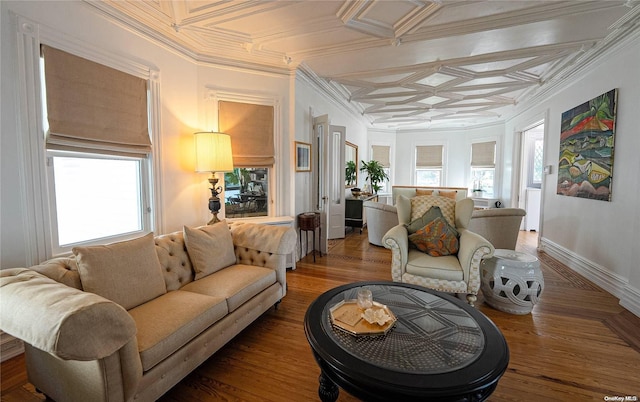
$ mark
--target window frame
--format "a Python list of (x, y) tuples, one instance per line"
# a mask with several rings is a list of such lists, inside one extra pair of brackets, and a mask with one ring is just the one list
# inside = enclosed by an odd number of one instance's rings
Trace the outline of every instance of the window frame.
[[(500, 171), (499, 167), (500, 165), (500, 140), (496, 137), (486, 137), (484, 138), (478, 138), (472, 141), (469, 147), (469, 166), (468, 189), (470, 193), (475, 190), (473, 181), (474, 174), (474, 170), (484, 171), (491, 170), (493, 171), (493, 179), (492, 186), (493, 190), (490, 192), (482, 188), (482, 196), (492, 197), (497, 196), (500, 192), (498, 180), (498, 175)], [(473, 148), (474, 144), (479, 144), (488, 143), (490, 142), (494, 142), (493, 158), (494, 156), (493, 165), (478, 165), (474, 166), (472, 163), (473, 159)]]
[[(71, 152), (55, 150), (46, 150), (47, 164), (47, 180), (48, 188), (47, 195), (50, 211), (50, 231), (52, 251), (53, 255), (62, 255), (70, 253), (73, 247), (103, 244), (134, 239), (152, 231), (153, 220), (151, 214), (151, 182), (152, 178), (151, 171), (151, 161), (149, 157), (127, 157), (114, 155), (79, 152)], [(136, 178), (139, 182), (139, 196), (140, 229), (71, 243), (62, 245), (59, 240), (59, 234), (57, 201), (55, 185), (55, 172), (53, 158), (57, 157), (88, 159), (99, 159), (118, 160), (137, 161), (139, 164)], [(96, 214), (103, 213), (97, 209)]]
[(71, 39), (61, 32), (17, 14), (16, 32), (18, 53), (16, 61), (19, 79), (25, 85), (20, 85), (19, 98), (20, 112), (18, 116), (21, 140), (18, 170), (20, 175), (25, 178), (24, 185), (17, 189), (25, 203), (24, 208), (24, 252), (23, 263), (27, 266), (34, 265), (56, 256), (53, 252), (51, 237), (51, 212), (49, 208), (45, 141), (42, 108), (42, 86), (40, 62), (40, 45), (45, 44), (142, 78), (147, 80), (149, 129), (153, 151), (149, 154), (150, 177), (150, 188), (146, 189), (150, 193), (151, 209), (150, 217), (153, 231), (162, 231), (164, 220), (162, 204), (162, 172), (159, 159), (153, 156), (162, 154), (160, 135), (160, 107), (162, 103), (160, 96), (160, 72), (154, 67), (142, 63), (131, 57), (99, 48), (80, 40)]
[[(413, 175), (412, 180), (413, 185), (418, 186), (428, 186), (426, 185), (418, 184), (418, 171), (435, 171), (439, 172), (440, 179), (437, 187), (442, 187), (446, 181), (446, 171), (445, 167), (448, 159), (448, 141), (429, 141), (427, 142), (418, 142), (413, 144), (412, 149), (413, 149), (412, 156), (413, 159), (412, 164), (413, 167), (412, 172)], [(417, 157), (418, 147), (432, 147), (434, 146), (438, 146), (442, 147), (441, 165), (437, 166), (420, 168), (417, 167)]]
[[(268, 211), (268, 217), (272, 217), (291, 214), (284, 200), (288, 197), (287, 190), (281, 183), (285, 183), (284, 155), (283, 149), (288, 145), (283, 141), (282, 124), (282, 102), (280, 96), (248, 91), (242, 93), (226, 91), (211, 85), (204, 85), (205, 97), (205, 126), (217, 131), (219, 115), (219, 101), (226, 101), (268, 106), (274, 107), (274, 151), (275, 163), (271, 166), (267, 166), (269, 178), (268, 184), (269, 188)], [(244, 220), (249, 221), (255, 217), (226, 218), (225, 203), (226, 197), (223, 193), (221, 200), (221, 211), (228, 221)]]

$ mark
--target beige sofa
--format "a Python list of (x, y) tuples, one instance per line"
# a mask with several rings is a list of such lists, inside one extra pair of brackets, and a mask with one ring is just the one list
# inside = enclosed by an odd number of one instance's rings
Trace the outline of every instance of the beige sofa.
[(252, 224), (228, 224), (224, 223), (198, 228), (186, 228), (182, 231), (155, 237), (151, 234), (131, 241), (104, 246), (75, 248), (73, 257), (53, 259), (35, 267), (1, 270), (0, 295), (2, 302), (1, 329), (25, 342), (28, 379), (38, 389), (56, 401), (152, 401), (157, 399), (267, 310), (286, 295), (286, 256), (295, 248), (296, 236), (292, 228)]

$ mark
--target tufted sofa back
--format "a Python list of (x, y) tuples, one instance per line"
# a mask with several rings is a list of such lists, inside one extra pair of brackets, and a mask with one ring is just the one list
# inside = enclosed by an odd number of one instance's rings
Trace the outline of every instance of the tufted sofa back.
[(167, 234), (156, 236), (155, 241), (156, 250), (163, 272), (167, 291), (177, 290), (188, 283), (194, 281), (194, 275), (191, 262), (186, 249), (182, 230)]
[[(155, 247), (163, 272), (167, 291), (176, 290), (194, 280), (192, 265), (185, 247), (182, 231), (177, 231), (172, 233), (155, 237)], [(73, 256), (55, 258), (44, 262), (42, 264), (29, 268), (68, 286), (83, 290), (82, 284), (79, 276), (76, 258)]]
[[(277, 280), (282, 283), (286, 283), (285, 259), (281, 254), (290, 253), (296, 242), (295, 232), (286, 227), (277, 227), (277, 231), (288, 232), (282, 238), (275, 236), (268, 236), (265, 225), (251, 225), (240, 223), (231, 223), (230, 228), (233, 238), (235, 255), (237, 263), (267, 267), (276, 269)], [(163, 272), (167, 291), (177, 290), (194, 280), (194, 271), (185, 244), (182, 230), (163, 235), (155, 236), (155, 247)], [(54, 258), (39, 265), (29, 268), (68, 286), (83, 290), (75, 256)], [(263, 251), (255, 249), (256, 245), (260, 247)]]

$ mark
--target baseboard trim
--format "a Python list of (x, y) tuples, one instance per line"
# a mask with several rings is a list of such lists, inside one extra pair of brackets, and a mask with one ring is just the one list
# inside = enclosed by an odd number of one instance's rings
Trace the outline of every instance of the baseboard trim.
[(631, 288), (628, 283), (628, 280), (600, 265), (588, 260), (581, 256), (553, 242), (546, 238), (540, 237), (540, 249), (594, 283), (621, 300), (630, 292), (626, 290)]
[(620, 301), (621, 306), (628, 310), (640, 318), (640, 290), (636, 289), (628, 284), (624, 289), (624, 294)]

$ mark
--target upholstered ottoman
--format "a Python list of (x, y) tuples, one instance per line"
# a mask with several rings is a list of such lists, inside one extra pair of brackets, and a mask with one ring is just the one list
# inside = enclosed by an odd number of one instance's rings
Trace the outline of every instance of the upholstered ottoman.
[(537, 257), (525, 253), (503, 249), (496, 249), (493, 257), (483, 260), (480, 265), (481, 281), (481, 288), (486, 301), (491, 306), (501, 311), (522, 315), (530, 313), (533, 307), (538, 301), (544, 287), (544, 280)]

